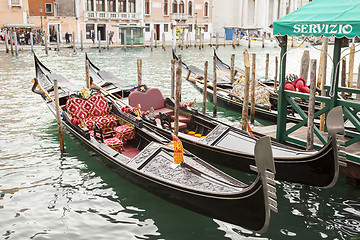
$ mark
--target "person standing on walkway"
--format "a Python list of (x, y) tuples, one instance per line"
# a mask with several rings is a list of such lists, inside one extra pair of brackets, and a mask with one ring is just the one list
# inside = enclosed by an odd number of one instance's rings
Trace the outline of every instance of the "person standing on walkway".
[(112, 39), (114, 35), (114, 33), (112, 30), (109, 34), (109, 42), (110, 44), (114, 44)]
[(67, 31), (65, 35), (66, 43), (70, 43), (69, 36), (68, 32)]
[(91, 39), (94, 45), (95, 41), (95, 36), (94, 31), (91, 31)]

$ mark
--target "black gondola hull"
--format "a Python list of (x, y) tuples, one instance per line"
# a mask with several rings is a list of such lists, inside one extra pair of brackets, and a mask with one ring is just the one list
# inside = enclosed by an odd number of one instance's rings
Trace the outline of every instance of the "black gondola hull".
[[(308, 158), (304, 157), (297, 159), (283, 159), (274, 157), (275, 167), (277, 172), (276, 173), (275, 179), (285, 181), (304, 184), (319, 187), (325, 187), (332, 183), (336, 173), (335, 166), (334, 154), (331, 141), (329, 141), (324, 148), (323, 148), (314, 155), (309, 156)], [(250, 168), (250, 166), (255, 164), (254, 155), (243, 154), (239, 151), (230, 151), (223, 148), (218, 148), (183, 138), (179, 135), (180, 138), (185, 148), (196, 155), (201, 155), (209, 162), (230, 168), (250, 173), (254, 173)], [(171, 134), (167, 131), (153, 125), (152, 127), (165, 136), (171, 139)]]

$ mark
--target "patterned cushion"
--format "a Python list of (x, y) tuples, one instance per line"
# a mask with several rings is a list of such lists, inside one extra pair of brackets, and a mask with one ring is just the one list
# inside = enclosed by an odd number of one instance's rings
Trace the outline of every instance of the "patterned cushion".
[(123, 140), (124, 141), (135, 138), (135, 131), (133, 127), (126, 125), (120, 125), (122, 126), (115, 127), (114, 130), (116, 133), (116, 137)]
[(107, 101), (103, 96), (99, 94), (94, 94), (96, 95), (92, 95), (89, 99), (85, 100), (78, 98), (71, 98), (67, 101), (66, 106), (66, 108), (71, 117), (80, 119), (82, 118), (86, 118), (96, 116), (100, 116), (104, 115), (109, 114), (110, 110)]
[[(121, 153), (122, 152), (124, 151), (123, 143), (122, 140), (119, 139), (115, 137), (111, 138), (104, 139), (104, 144), (105, 144), (110, 147), (116, 151)], [(91, 130), (89, 132), (92, 137), (94, 137), (94, 132), (95, 131)]]
[(70, 116), (74, 119), (84, 119), (85, 124), (90, 130), (93, 129), (93, 125), (96, 123), (105, 131), (109, 131), (118, 125), (117, 117), (109, 115), (110, 109), (107, 101), (103, 95), (97, 94), (93, 94), (89, 99), (85, 100), (78, 98), (70, 98), (66, 104), (66, 108)]
[(84, 119), (84, 121), (88, 129), (93, 129), (93, 125), (97, 123), (99, 126), (101, 128), (106, 132), (112, 129), (118, 125), (118, 122), (116, 117), (111, 115), (106, 115), (104, 116), (97, 116), (91, 117)]
[(118, 152), (120, 152), (124, 151), (123, 142), (119, 139), (115, 137), (114, 138), (110, 138), (104, 139), (104, 144), (105, 144), (113, 149)]

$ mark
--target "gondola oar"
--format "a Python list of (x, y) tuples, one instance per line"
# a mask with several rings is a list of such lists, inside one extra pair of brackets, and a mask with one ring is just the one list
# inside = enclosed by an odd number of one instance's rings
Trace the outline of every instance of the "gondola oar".
[(93, 85), (98, 88), (102, 91), (110, 96), (121, 103), (122, 104), (126, 106), (127, 104), (122, 101), (117, 97), (112, 94), (101, 87), (95, 83), (91, 81), (91, 85)]
[[(218, 87), (216, 87), (216, 89), (227, 93), (233, 95), (235, 94), (233, 93), (232, 92), (222, 88)], [(203, 82), (195, 78), (194, 78), (188, 77), (190, 78), (186, 78), (190, 81), (196, 82), (195, 81), (201, 84), (203, 84)], [(209, 84), (207, 84), (208, 86), (214, 88), (213, 85)]]

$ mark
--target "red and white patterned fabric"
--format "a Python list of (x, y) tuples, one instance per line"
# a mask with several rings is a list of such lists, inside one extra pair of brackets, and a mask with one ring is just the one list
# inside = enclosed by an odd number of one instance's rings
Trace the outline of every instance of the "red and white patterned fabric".
[(86, 126), (90, 129), (92, 129), (94, 124), (96, 123), (105, 131), (109, 130), (118, 125), (116, 116), (109, 115), (110, 111), (107, 100), (100, 94), (93, 94), (89, 99), (85, 100), (78, 98), (71, 98), (67, 101), (66, 106), (67, 111), (73, 119), (84, 119)]
[[(116, 137), (112, 137), (114, 138), (104, 138), (104, 144), (105, 144), (110, 147), (116, 151), (121, 153), (122, 152), (124, 151), (123, 141), (120, 139)], [(89, 132), (92, 137), (94, 137), (94, 132), (95, 131), (91, 130)]]
[(93, 129), (93, 125), (96, 124), (98, 124), (101, 129), (105, 132), (111, 131), (112, 129), (118, 125), (116, 117), (111, 115), (105, 115), (103, 116), (98, 116), (90, 117), (86, 119), (84, 119), (84, 121), (86, 125), (89, 129)]
[(126, 125), (122, 125), (114, 128), (114, 130), (116, 133), (116, 137), (123, 140), (124, 141), (135, 138), (135, 131), (133, 127)]
[(122, 152), (124, 151), (123, 142), (119, 139), (115, 137), (114, 138), (110, 138), (104, 139), (104, 144), (105, 144), (113, 149), (118, 152)]

